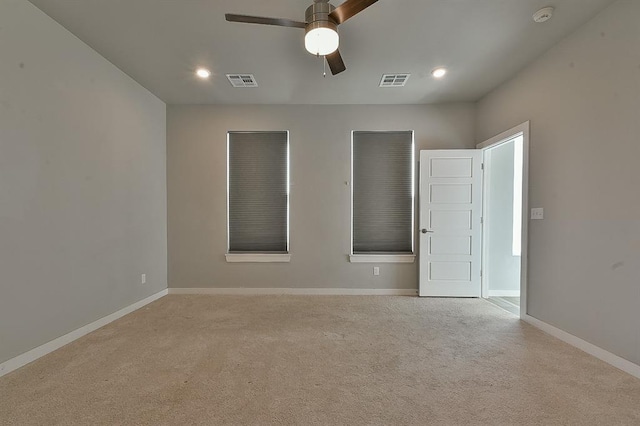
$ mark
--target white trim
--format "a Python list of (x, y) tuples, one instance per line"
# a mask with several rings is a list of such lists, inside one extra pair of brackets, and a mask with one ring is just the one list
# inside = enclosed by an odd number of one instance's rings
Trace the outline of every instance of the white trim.
[(285, 263), (290, 262), (291, 256), (290, 254), (270, 254), (258, 253), (254, 254), (248, 253), (225, 253), (226, 262), (231, 263)]
[(369, 255), (353, 254), (348, 256), (351, 263), (415, 263), (415, 254), (399, 255), (388, 255), (378, 254), (380, 255), (373, 254)]
[(286, 179), (287, 191), (287, 221), (286, 225), (287, 229), (287, 239), (286, 246), (288, 253), (291, 249), (290, 246), (290, 215), (291, 199), (290, 168), (290, 137), (289, 130), (286, 131), (287, 137), (287, 143), (286, 147), (287, 155), (287, 175)]
[(527, 121), (501, 133), (481, 143), (476, 145), (476, 149), (482, 149), (491, 148), (501, 144), (507, 142), (521, 134), (529, 133), (529, 126), (531, 122)]
[(513, 162), (514, 168), (513, 179), (512, 226), (512, 256), (521, 256), (522, 246), (521, 238), (522, 238), (522, 187), (523, 151), (524, 145), (523, 140), (523, 136), (513, 139), (513, 145), (514, 151)]
[(350, 225), (350, 233), (349, 250), (352, 254), (353, 250), (353, 216), (354, 212), (353, 199), (353, 175), (354, 169), (353, 165), (354, 155), (353, 153), (354, 149), (354, 130), (351, 131), (350, 152), (350, 180), (349, 184), (350, 188), (350, 209), (349, 213)]
[[(479, 149), (487, 149), (509, 141), (522, 134), (523, 140), (522, 195), (522, 231), (521, 241), (522, 247), (520, 259), (521, 272), (520, 283), (520, 317), (523, 318), (527, 313), (527, 276), (528, 254), (528, 226), (529, 220), (528, 213), (529, 165), (530, 124), (530, 123), (531, 122), (527, 121), (523, 123), (497, 135), (476, 146)], [(482, 297), (487, 297), (486, 273), (487, 269), (483, 263), (482, 289)], [(483, 219), (483, 235), (485, 234), (484, 229), (484, 225), (487, 221)], [(483, 206), (483, 217), (485, 213)], [(483, 254), (485, 249), (483, 244)]]
[(230, 244), (230, 230), (229, 226), (230, 218), (229, 212), (230, 200), (229, 201), (230, 193), (230, 177), (229, 173), (230, 169), (230, 131), (227, 131), (226, 150), (226, 212), (226, 224), (227, 246), (227, 250), (229, 250)]
[(168, 294), (168, 288), (113, 313), (46, 343), (31, 350), (6, 361), (0, 364), (0, 377), (32, 362), (43, 356), (48, 354), (122, 317)]
[(209, 295), (245, 295), (249, 296), (254, 295), (367, 295), (390, 296), (417, 296), (417, 289), (367, 289), (345, 288), (169, 288), (169, 295), (177, 294), (182, 295), (188, 294)]
[(412, 252), (415, 253), (416, 251), (416, 234), (415, 230), (416, 214), (416, 181), (415, 170), (416, 166), (415, 155), (415, 134), (413, 130), (411, 132), (412, 139), (411, 144), (411, 177), (412, 183), (411, 187), (412, 206), (411, 233), (412, 243), (411, 241), (412, 248)]
[(489, 297), (489, 293), (490, 269), (488, 266), (489, 251), (490, 243), (490, 235), (487, 231), (487, 222), (489, 215), (488, 202), (491, 198), (491, 174), (486, 172), (492, 167), (492, 156), (487, 154), (487, 150), (483, 150), (483, 179), (482, 188), (483, 192), (482, 221), (481, 228), (482, 226), (481, 270), (481, 297), (485, 298)]
[(488, 296), (491, 297), (519, 297), (520, 295), (520, 291), (518, 290), (488, 290)]
[(529, 315), (525, 314), (520, 317), (521, 319), (535, 327), (595, 357), (635, 377), (640, 378), (640, 365), (634, 363), (618, 356), (582, 339)]
[(528, 281), (527, 282), (528, 272), (528, 222), (529, 224), (528, 216), (529, 202), (528, 198), (529, 194), (529, 164), (530, 130), (530, 123), (527, 121), (519, 126), (523, 133), (523, 165), (522, 172), (523, 176), (522, 181), (522, 215), (521, 230), (522, 234), (521, 241), (522, 246), (521, 251), (521, 277), (520, 300), (520, 316), (527, 315)]

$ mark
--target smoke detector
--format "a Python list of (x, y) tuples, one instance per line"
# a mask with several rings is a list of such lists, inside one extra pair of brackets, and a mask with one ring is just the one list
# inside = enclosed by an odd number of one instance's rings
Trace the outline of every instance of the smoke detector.
[(552, 7), (546, 7), (537, 11), (533, 16), (533, 20), (537, 23), (542, 23), (547, 21), (553, 16), (554, 8)]

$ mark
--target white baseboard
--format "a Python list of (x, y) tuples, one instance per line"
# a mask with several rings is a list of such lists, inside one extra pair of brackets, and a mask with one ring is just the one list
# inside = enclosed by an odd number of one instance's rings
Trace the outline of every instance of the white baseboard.
[(19, 355), (0, 364), (0, 377), (36, 360), (41, 357), (58, 349), (65, 345), (70, 343), (85, 335), (102, 327), (154, 301), (168, 294), (168, 290), (165, 289), (142, 300), (75, 330), (35, 348), (23, 354)]
[(488, 293), (489, 297), (520, 297), (520, 290), (488, 290)]
[(181, 294), (224, 295), (373, 295), (396, 296), (417, 296), (417, 289), (363, 289), (341, 288), (169, 288), (169, 294)]
[(522, 320), (563, 341), (601, 360), (635, 377), (640, 378), (640, 366), (632, 362), (618, 356), (599, 347), (560, 329), (531, 316), (526, 314), (521, 316)]

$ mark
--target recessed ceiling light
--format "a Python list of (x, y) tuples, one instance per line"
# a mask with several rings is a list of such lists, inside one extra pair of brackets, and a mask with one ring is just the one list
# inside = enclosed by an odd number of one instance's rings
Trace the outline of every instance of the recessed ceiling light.
[(211, 73), (210, 71), (204, 68), (199, 68), (198, 70), (197, 68), (196, 75), (199, 77), (203, 79), (206, 79), (210, 77)]
[(437, 78), (441, 78), (447, 73), (447, 69), (442, 67), (441, 67), (434, 69), (432, 72), (433, 77)]

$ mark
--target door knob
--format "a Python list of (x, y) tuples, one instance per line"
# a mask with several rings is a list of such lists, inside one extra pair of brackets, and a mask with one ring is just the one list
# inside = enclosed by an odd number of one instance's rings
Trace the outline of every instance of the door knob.
[(421, 232), (424, 234), (429, 233), (433, 233), (433, 231), (432, 230), (428, 230), (424, 228), (420, 230), (422, 231)]

